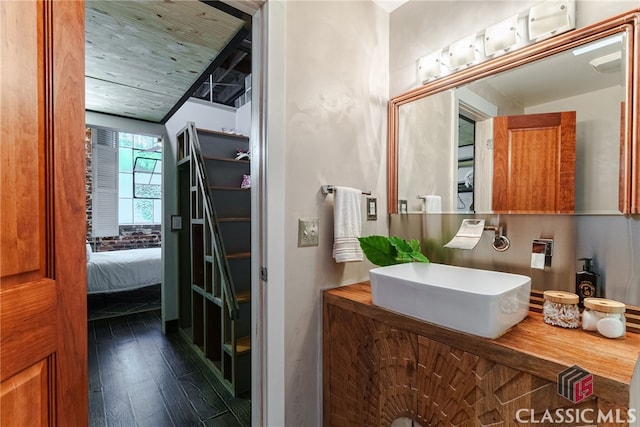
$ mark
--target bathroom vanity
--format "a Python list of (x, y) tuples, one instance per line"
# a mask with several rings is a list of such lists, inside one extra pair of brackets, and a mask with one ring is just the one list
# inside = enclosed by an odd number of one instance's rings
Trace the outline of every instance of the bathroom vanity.
[[(323, 291), (323, 417), (325, 426), (388, 426), (399, 418), (409, 418), (422, 425), (462, 425), (466, 426), (495, 425), (511, 426), (526, 424), (551, 425), (548, 417), (584, 416), (588, 419), (597, 417), (598, 411), (611, 417), (592, 425), (605, 426), (637, 425), (639, 415), (627, 408), (640, 409), (640, 334), (628, 333), (624, 339), (611, 340), (580, 330), (563, 329), (545, 324), (540, 313), (530, 311), (527, 318), (496, 339), (487, 339), (438, 326), (373, 305), (370, 284), (366, 282)], [(561, 395), (558, 386), (558, 375), (575, 365), (586, 371), (579, 379), (585, 380), (584, 398), (574, 395), (575, 403)], [(589, 394), (588, 374), (592, 375), (591, 390)]]

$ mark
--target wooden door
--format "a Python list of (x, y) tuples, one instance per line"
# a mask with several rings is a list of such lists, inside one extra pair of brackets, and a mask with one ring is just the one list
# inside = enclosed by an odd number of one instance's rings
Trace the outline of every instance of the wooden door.
[(575, 134), (576, 112), (571, 112), (495, 117), (494, 122), (494, 164), (493, 187), (493, 212), (570, 213), (574, 211), (575, 148), (576, 142)]
[(84, 136), (84, 6), (82, 1), (25, 0), (21, 1), (0, 1), (0, 334), (0, 425), (13, 427), (30, 426), (86, 426), (88, 408), (86, 290)]

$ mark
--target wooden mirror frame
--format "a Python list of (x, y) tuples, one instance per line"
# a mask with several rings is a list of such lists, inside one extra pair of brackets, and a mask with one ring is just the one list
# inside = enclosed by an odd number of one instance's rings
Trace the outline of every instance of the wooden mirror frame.
[[(395, 97), (388, 101), (387, 180), (388, 214), (398, 213), (398, 157), (399, 107), (405, 104), (450, 89), (551, 56), (555, 54), (625, 30), (627, 35), (629, 80), (626, 89), (626, 103), (622, 108), (627, 118), (624, 129), (621, 125), (621, 137), (625, 141), (620, 144), (619, 210), (623, 214), (640, 214), (640, 148), (638, 144), (639, 133), (637, 116), (638, 112), (638, 46), (640, 46), (640, 9), (635, 9), (626, 13), (612, 17), (591, 25), (565, 33), (544, 41), (539, 42), (433, 81)], [(634, 176), (636, 182), (631, 181)]]

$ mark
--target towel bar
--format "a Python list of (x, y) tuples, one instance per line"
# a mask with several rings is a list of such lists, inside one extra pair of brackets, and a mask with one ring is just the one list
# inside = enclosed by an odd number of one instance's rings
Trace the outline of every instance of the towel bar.
[[(335, 191), (335, 187), (332, 185), (322, 185), (321, 188), (322, 189), (322, 193), (326, 195), (327, 194), (333, 193)], [(365, 195), (371, 195), (371, 191), (365, 192), (366, 191), (362, 191), (362, 194)]]

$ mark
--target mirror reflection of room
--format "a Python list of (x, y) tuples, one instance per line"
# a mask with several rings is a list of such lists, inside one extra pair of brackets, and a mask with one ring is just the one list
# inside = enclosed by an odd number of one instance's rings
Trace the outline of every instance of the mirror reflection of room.
[[(422, 206), (416, 195), (436, 194), (442, 199), (442, 212), (473, 213), (496, 213), (492, 202), (493, 160), (493, 122), (487, 119), (499, 116), (525, 115), (569, 111), (576, 111), (574, 203), (574, 208), (551, 209), (545, 212), (568, 212), (602, 214), (619, 214), (619, 182), (621, 178), (620, 155), (628, 120), (624, 112), (627, 90), (626, 34), (617, 33), (527, 64), (453, 88), (418, 98), (399, 107), (398, 150), (398, 198), (410, 200), (409, 211), (422, 211)], [(468, 160), (459, 167), (459, 163), (466, 155), (467, 123), (475, 120), (473, 164), (471, 173)], [(512, 212), (538, 212), (534, 205), (521, 209), (506, 209)], [(468, 186), (471, 178), (474, 186)]]
[(457, 166), (457, 193), (456, 211), (463, 213), (474, 213), (474, 163), (475, 141), (475, 120), (460, 114), (458, 118), (458, 143)]

